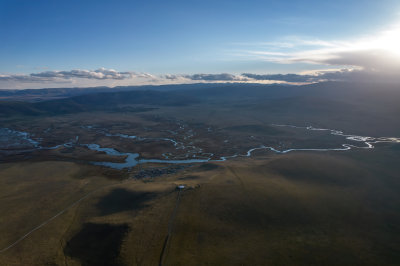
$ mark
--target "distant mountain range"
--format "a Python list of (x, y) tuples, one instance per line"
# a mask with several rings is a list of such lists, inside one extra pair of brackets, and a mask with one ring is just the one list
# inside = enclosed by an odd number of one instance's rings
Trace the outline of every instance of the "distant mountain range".
[(8, 100), (9, 101), (27, 101), (32, 102), (45, 101), (53, 99), (67, 98), (75, 96), (97, 93), (112, 92), (128, 91), (139, 90), (148, 90), (167, 91), (181, 89), (194, 89), (211, 87), (215, 87), (226, 86), (226, 84), (201, 84), (167, 85), (163, 85), (155, 86), (157, 85), (134, 86), (105, 87), (72, 88), (53, 88), (35, 89), (13, 90), (0, 90), (0, 101)]
[(388, 133), (400, 135), (400, 124), (397, 119), (400, 115), (400, 86), (395, 84), (349, 83), (337, 82), (328, 82), (299, 86), (254, 84), (233, 83), (227, 84), (202, 84), (124, 87), (110, 88), (49, 89), (16, 91), (0, 91), (0, 95), (8, 100), (0, 101), (0, 117), (51, 115), (96, 111), (119, 112), (142, 112), (165, 106), (179, 106), (197, 105), (198, 109), (218, 108), (226, 106), (230, 110), (255, 114), (270, 116), (277, 121), (290, 121), (294, 123), (302, 123), (316, 121), (326, 121), (326, 125), (331, 125), (334, 121), (365, 130), (369, 129), (373, 132)]

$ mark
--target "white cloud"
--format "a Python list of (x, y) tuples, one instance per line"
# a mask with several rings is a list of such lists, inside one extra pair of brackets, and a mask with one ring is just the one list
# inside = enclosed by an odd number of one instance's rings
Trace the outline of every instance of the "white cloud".
[(66, 80), (73, 78), (94, 79), (123, 79), (131, 77), (133, 73), (125, 72), (118, 72), (112, 69), (99, 68), (99, 69), (93, 71), (87, 70), (82, 70), (58, 71), (48, 71), (36, 73), (26, 75), (22, 74), (0, 75), (0, 81), (8, 81), (31, 82), (42, 82)]
[[(111, 69), (100, 68), (96, 70), (79, 70), (57, 71), (50, 71), (28, 74), (22, 74), (0, 75), (0, 89), (15, 89), (38, 88), (65, 87), (83, 87), (104, 86), (113, 87), (118, 86), (141, 85), (183, 84), (196, 83), (222, 83), (226, 82), (267, 83), (291, 83), (290, 79), (286, 82), (286, 78), (278, 78), (274, 75), (275, 79), (267, 78), (254, 78), (249, 76), (226, 73), (210, 74), (201, 73), (191, 74), (173, 74), (155, 75), (147, 73), (139, 73), (131, 71), (121, 72)], [(293, 83), (298, 83), (298, 81), (293, 81)], [(300, 81), (305, 79), (298, 78)]]
[(122, 72), (112, 69), (100, 68), (95, 70), (84, 70), (80, 69), (57, 71), (49, 71), (27, 74), (0, 74), (0, 89), (10, 89), (54, 87), (69, 86), (113, 86), (137, 84), (156, 83), (159, 78), (151, 74), (145, 73), (140, 73), (129, 71)]
[(189, 80), (196, 81), (247, 81), (248, 79), (244, 77), (239, 75), (235, 75), (227, 73), (215, 74), (206, 74), (200, 73), (202, 74), (194, 74), (190, 75), (184, 74), (186, 75), (179, 75), (182, 77)]
[[(248, 45), (246, 49), (242, 49), (240, 53), (236, 53), (243, 57), (247, 57), (254, 60), (261, 60), (283, 64), (304, 63), (337, 66), (345, 66), (349, 68), (362, 68), (367, 71), (382, 72), (396, 74), (400, 69), (400, 23), (369, 36), (363, 36), (349, 40), (323, 40), (310, 38), (288, 37), (280, 41), (267, 43), (258, 43), (254, 46)], [(258, 49), (251, 49), (256, 47)]]

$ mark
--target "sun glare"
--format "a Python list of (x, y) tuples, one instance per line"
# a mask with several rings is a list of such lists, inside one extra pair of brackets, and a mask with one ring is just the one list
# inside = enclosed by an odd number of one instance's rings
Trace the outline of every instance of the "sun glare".
[(387, 51), (398, 56), (400, 56), (400, 23), (397, 24), (382, 32), (380, 36), (377, 36), (377, 39), (372, 41), (372, 44), (377, 48), (379, 48)]
[(396, 28), (385, 33), (383, 40), (382, 40), (384, 45), (391, 51), (397, 54), (398, 55), (400, 55), (400, 25), (396, 27)]

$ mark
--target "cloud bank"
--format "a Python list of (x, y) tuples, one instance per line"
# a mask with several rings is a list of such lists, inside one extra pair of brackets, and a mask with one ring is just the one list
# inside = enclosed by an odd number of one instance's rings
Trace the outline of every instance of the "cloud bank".
[(37, 73), (32, 73), (28, 75), (19, 74), (7, 75), (0, 75), (0, 81), (9, 81), (32, 82), (38, 82), (59, 80), (76, 78), (87, 79), (105, 80), (108, 79), (121, 80), (134, 77), (135, 76), (141, 76), (133, 72), (119, 72), (112, 69), (101, 68), (92, 71), (88, 70), (79, 70), (81, 69), (66, 71), (48, 71)]
[(157, 83), (160, 78), (148, 73), (141, 73), (130, 71), (125, 71), (123, 72), (112, 69), (107, 69), (102, 67), (95, 70), (90, 70), (78, 69), (58, 71), (49, 71), (27, 74), (0, 74), (0, 89), (20, 89), (33, 88), (56, 87), (74, 86), (75, 87), (107, 86), (111, 87), (115, 86), (134, 85)]
[(378, 77), (375, 75), (370, 76), (370, 73), (364, 70), (350, 69), (341, 69), (337, 70), (330, 70), (316, 71), (312, 74), (265, 74), (261, 75), (259, 74), (243, 73), (242, 76), (255, 80), (261, 81), (266, 80), (275, 81), (279, 81), (291, 83), (300, 83), (298, 84), (307, 83), (312, 83), (328, 81), (356, 81), (354, 82), (371, 81), (371, 79)]
[(328, 81), (394, 81), (399, 82), (400, 78), (379, 72), (362, 69), (350, 69), (318, 70), (311, 73), (299, 74), (257, 74), (253, 73), (231, 74), (227, 73), (209, 74), (200, 73), (196, 74), (173, 74), (155, 75), (147, 73), (139, 73), (130, 71), (122, 72), (110, 69), (100, 68), (94, 71), (88, 70), (49, 71), (27, 74), (0, 75), (0, 89), (15, 89), (61, 87), (82, 87), (105, 86), (113, 87), (116, 86), (141, 85), (183, 84), (188, 83), (264, 83), (268, 84), (279, 83), (297, 85)]
[(342, 68), (362, 70), (374, 75), (380, 74), (384, 76), (390, 75), (395, 76), (400, 72), (400, 23), (389, 27), (369, 36), (363, 36), (347, 40), (324, 40), (308, 38), (294, 37), (287, 37), (275, 42), (236, 44), (241, 47), (235, 54), (241, 58), (259, 61), (264, 61), (282, 64), (291, 64), (302, 63), (318, 65), (331, 66), (338, 68)]

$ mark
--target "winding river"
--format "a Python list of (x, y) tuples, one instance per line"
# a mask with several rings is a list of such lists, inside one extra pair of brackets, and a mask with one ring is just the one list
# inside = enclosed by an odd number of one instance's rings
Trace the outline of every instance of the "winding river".
[[(229, 156), (222, 156), (218, 159), (212, 159), (213, 154), (208, 153), (210, 157), (202, 159), (184, 159), (180, 160), (162, 159), (139, 159), (140, 155), (137, 153), (123, 153), (111, 148), (103, 148), (96, 144), (83, 144), (87, 147), (92, 150), (103, 152), (112, 156), (127, 156), (124, 163), (102, 162), (93, 162), (93, 164), (100, 165), (117, 169), (131, 168), (139, 164), (150, 163), (184, 164), (189, 163), (200, 163), (211, 162), (226, 161), (227, 159), (239, 157), (250, 157), (253, 152), (257, 150), (269, 150), (276, 153), (283, 154), (296, 151), (317, 151), (321, 152), (332, 151), (345, 151), (356, 148), (359, 149), (372, 149), (374, 148), (373, 144), (385, 142), (390, 143), (400, 143), (400, 138), (390, 137), (380, 137), (378, 138), (345, 134), (341, 131), (337, 130), (318, 128), (310, 126), (304, 127), (291, 125), (273, 124), (271, 126), (282, 127), (289, 127), (309, 130), (312, 131), (327, 131), (332, 135), (345, 137), (346, 140), (358, 142), (365, 146), (358, 146), (346, 143), (337, 148), (296, 148), (283, 150), (279, 150), (271, 146), (260, 145), (259, 147), (251, 148), (244, 154), (236, 154)], [(181, 143), (171, 139), (160, 139), (159, 140), (172, 141), (177, 148), (175, 149), (184, 148), (186, 147)], [(124, 138), (136, 139), (139, 137), (120, 134), (115, 134), (111, 136), (118, 136)], [(207, 153), (202, 153), (203, 155)]]
[[(400, 138), (392, 137), (370, 137), (346, 134), (341, 131), (310, 126), (301, 126), (277, 124), (272, 124), (272, 126), (279, 127), (288, 127), (308, 130), (311, 131), (327, 131), (332, 135), (344, 137), (348, 141), (358, 142), (361, 146), (345, 143), (336, 148), (296, 148), (281, 150), (271, 146), (262, 145), (250, 149), (244, 154), (236, 154), (228, 156), (222, 156), (215, 159), (213, 154), (203, 152), (201, 148), (190, 145), (186, 146), (182, 143), (170, 138), (143, 138), (136, 136), (132, 136), (124, 134), (117, 134), (103, 133), (109, 137), (117, 137), (129, 139), (134, 139), (138, 141), (148, 140), (157, 141), (167, 141), (172, 143), (176, 149), (188, 149), (185, 159), (170, 159), (165, 153), (163, 155), (165, 159), (148, 159), (140, 158), (140, 154), (136, 153), (128, 153), (120, 152), (114, 148), (102, 147), (98, 144), (78, 144), (91, 150), (99, 152), (103, 152), (111, 156), (126, 156), (125, 161), (121, 163), (113, 162), (90, 162), (94, 164), (121, 170), (125, 168), (131, 168), (139, 164), (151, 163), (178, 164), (199, 163), (225, 161), (232, 158), (241, 157), (250, 157), (255, 150), (268, 150), (276, 153), (283, 154), (296, 151), (316, 151), (320, 152), (333, 151), (345, 151), (353, 149), (374, 149), (374, 144), (383, 142), (390, 143), (400, 143)], [(38, 141), (31, 138), (29, 133), (16, 131), (8, 129), (1, 129), (6, 133), (10, 134), (14, 138), (19, 137), (23, 142), (31, 144), (33, 149), (51, 150), (63, 147), (70, 147), (77, 145), (78, 137), (73, 141), (51, 147), (42, 147)], [(188, 158), (190, 153), (193, 158)]]

